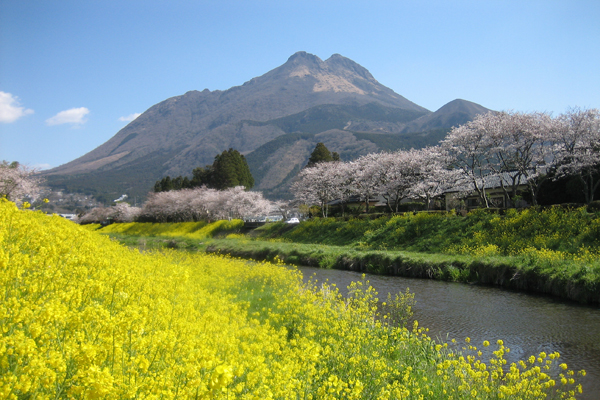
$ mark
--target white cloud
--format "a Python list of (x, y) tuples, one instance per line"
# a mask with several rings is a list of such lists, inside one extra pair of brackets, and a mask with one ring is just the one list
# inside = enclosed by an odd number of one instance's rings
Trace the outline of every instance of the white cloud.
[(140, 113), (135, 113), (124, 117), (120, 117), (119, 120), (120, 121), (126, 122), (130, 122), (134, 120), (142, 114)]
[(37, 170), (46, 170), (52, 168), (52, 165), (51, 165), (47, 163), (39, 163), (41, 164), (36, 164), (32, 165), (33, 168)]
[(60, 112), (54, 116), (46, 120), (46, 124), (50, 126), (54, 125), (65, 124), (81, 125), (88, 121), (84, 117), (89, 114), (89, 110), (85, 107), (81, 107), (79, 108), (74, 108)]
[(24, 116), (35, 113), (30, 109), (26, 109), (19, 104), (18, 97), (12, 95), (12, 94), (0, 91), (0, 122), (5, 123), (11, 123)]

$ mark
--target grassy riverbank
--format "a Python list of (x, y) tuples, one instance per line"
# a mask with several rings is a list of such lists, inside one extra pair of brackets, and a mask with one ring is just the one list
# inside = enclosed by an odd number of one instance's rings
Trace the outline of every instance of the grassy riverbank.
[(557, 257), (584, 260), (586, 256), (591, 261), (597, 260), (600, 253), (600, 212), (590, 213), (585, 208), (575, 209), (550, 208), (544, 209), (508, 210), (502, 215), (484, 210), (475, 210), (463, 217), (452, 213), (408, 213), (391, 217), (383, 216), (375, 219), (361, 218), (338, 219), (330, 218), (317, 218), (304, 222), (291, 230), (283, 223), (269, 224), (257, 230), (256, 235), (261, 238), (275, 238), (300, 243), (314, 243), (349, 246), (385, 250), (403, 250), (429, 253), (514, 256), (534, 251), (552, 252)]
[(107, 237), (55, 216), (19, 210), (11, 203), (0, 199), (0, 283), (4, 289), (0, 302), (0, 397), (11, 399), (37, 398), (124, 399), (128, 398), (301, 399), (472, 399), (508, 399), (575, 398), (581, 390), (575, 374), (553, 354), (542, 353), (505, 368), (504, 354), (508, 351), (499, 340), (489, 363), (482, 362), (479, 347), (491, 346), (486, 342), (474, 344), (467, 338), (454, 348), (434, 343), (418, 326), (408, 328), (385, 323), (401, 312), (392, 301), (386, 315), (380, 314), (376, 294), (364, 281), (352, 284), (349, 298), (344, 300), (333, 286), (304, 284), (298, 272), (275, 264), (247, 262), (219, 256), (167, 250), (142, 252), (122, 246)]
[(600, 293), (597, 281), (597, 270), (581, 263), (570, 261), (563, 263), (558, 267), (553, 263), (542, 264), (526, 257), (512, 256), (479, 256), (436, 254), (388, 250), (371, 250), (340, 246), (295, 243), (241, 238), (212, 239), (201, 242), (187, 238), (136, 237), (124, 235), (111, 235), (126, 245), (146, 250), (168, 248), (230, 255), (236, 257), (264, 261), (279, 261), (289, 264), (341, 269), (378, 274), (450, 281), (494, 285), (510, 289), (549, 294), (585, 303), (600, 303)]
[[(200, 223), (174, 224), (164, 228), (157, 224), (128, 224), (108, 226), (100, 231), (116, 235), (133, 245), (150, 246), (154, 244), (224, 253), (260, 260), (280, 259), (291, 264), (355, 270), (373, 273), (496, 285), (512, 289), (540, 292), (587, 303), (600, 303), (600, 214), (581, 209), (550, 208), (545, 210), (530, 209), (519, 212), (510, 210), (504, 215), (479, 210), (464, 216), (434, 213), (405, 214), (391, 217), (340, 219), (315, 219), (296, 225), (281, 223), (268, 224), (245, 234), (240, 233), (241, 222), (223, 222), (207, 225)], [(203, 228), (191, 229), (195, 224)], [(194, 231), (186, 234), (185, 229)]]
[(598, 280), (598, 270), (581, 263), (573, 261), (565, 261), (560, 264), (543, 262), (524, 256), (482, 256), (431, 254), (411, 252), (356, 249), (344, 246), (334, 246), (311, 244), (283, 243), (237, 239), (213, 240), (209, 245), (205, 245), (206, 251), (228, 254), (238, 257), (260, 260), (271, 260), (278, 259), (290, 264), (316, 266), (324, 268), (334, 268), (398, 276), (494, 285), (511, 289), (551, 294), (560, 297), (586, 303), (600, 303), (600, 294)]

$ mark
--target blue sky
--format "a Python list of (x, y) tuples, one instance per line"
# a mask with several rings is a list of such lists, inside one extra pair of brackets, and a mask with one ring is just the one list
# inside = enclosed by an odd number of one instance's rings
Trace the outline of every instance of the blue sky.
[(128, 0), (79, 1), (0, 0), (0, 158), (33, 166), (54, 167), (77, 158), (101, 145), (127, 124), (126, 120), (163, 100), (193, 90), (224, 90), (241, 84), (284, 63), (296, 51), (305, 51), (326, 59), (336, 52), (366, 67), (379, 82), (432, 112), (459, 97), (495, 110), (546, 111), (557, 115), (571, 107), (600, 108), (600, 0), (402, 1), (180, 1)]

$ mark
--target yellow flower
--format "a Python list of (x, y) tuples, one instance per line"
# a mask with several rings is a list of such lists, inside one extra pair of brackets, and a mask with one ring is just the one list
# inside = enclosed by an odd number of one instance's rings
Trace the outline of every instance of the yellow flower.
[[(581, 385), (553, 390), (554, 381), (577, 384), (573, 370), (555, 378), (547, 365), (520, 363), (507, 369), (504, 358), (495, 358), (487, 364), (474, 346), (434, 342), (416, 322), (407, 328), (381, 323), (377, 294), (366, 281), (352, 284), (352, 299), (345, 299), (333, 285), (312, 283), (304, 284), (300, 272), (276, 264), (253, 262), (212, 255), (172, 251), (142, 253), (120, 245), (106, 236), (57, 217), (19, 210), (15, 204), (0, 199), (0, 284), (4, 291), (0, 306), (0, 398), (84, 398), (91, 399), (226, 398), (255, 399), (284, 398), (328, 399), (395, 398), (543, 398), (548, 394), (562, 399), (581, 389)], [(205, 223), (163, 224), (131, 224), (126, 229), (148, 232), (205, 234), (216, 228)], [(499, 340), (498, 357), (509, 351)], [(111, 230), (125, 229), (124, 224), (113, 224)]]

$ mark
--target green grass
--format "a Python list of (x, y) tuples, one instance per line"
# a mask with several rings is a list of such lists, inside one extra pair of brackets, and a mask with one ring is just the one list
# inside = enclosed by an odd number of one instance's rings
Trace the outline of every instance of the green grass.
[(559, 264), (541, 262), (526, 256), (486, 256), (456, 255), (389, 250), (362, 249), (345, 246), (294, 243), (274, 240), (253, 240), (246, 238), (237, 239), (227, 238), (199, 241), (187, 238), (139, 237), (112, 235), (126, 245), (144, 250), (171, 248), (194, 252), (208, 252), (219, 253), (247, 259), (274, 261), (281, 261), (287, 264), (359, 271), (369, 273), (492, 285), (518, 290), (545, 293), (585, 303), (600, 303), (600, 268), (572, 261)]
[(193, 251), (221, 252), (240, 257), (262, 260), (280, 259), (289, 264), (345, 269), (372, 273), (495, 285), (513, 289), (546, 293), (583, 302), (600, 303), (600, 213), (589, 213), (584, 209), (569, 210), (558, 208), (543, 210), (507, 211), (505, 215), (479, 210), (464, 217), (453, 214), (424, 213), (384, 216), (379, 218), (315, 219), (296, 225), (281, 223), (268, 224), (244, 235), (241, 221), (220, 221), (212, 224), (194, 223), (170, 224), (116, 224), (99, 230), (111, 235), (129, 245), (143, 249), (167, 247)]
[(214, 239), (195, 249), (202, 251), (221, 253), (243, 258), (273, 261), (279, 260), (289, 264), (360, 271), (369, 273), (492, 285), (518, 290), (545, 293), (585, 303), (600, 303), (600, 269), (597, 264), (591, 265), (575, 261), (567, 261), (559, 263), (543, 261), (527, 255), (515, 256), (482, 256), (411, 252), (407, 251), (358, 249), (353, 247), (242, 239)]
[(254, 235), (258, 238), (280, 238), (299, 243), (318, 243), (331, 245), (367, 247), (375, 249), (455, 254), (462, 253), (469, 253), (468, 249), (496, 246), (498, 255), (515, 255), (532, 248), (556, 251), (575, 256), (581, 253), (582, 249), (600, 250), (600, 213), (589, 213), (584, 209), (567, 210), (559, 208), (550, 208), (543, 210), (530, 209), (519, 212), (509, 209), (504, 216), (484, 210), (477, 210), (464, 217), (455, 214), (431, 213), (423, 212), (381, 217), (376, 219), (354, 218), (339, 219), (333, 218), (317, 218), (304, 222), (291, 231), (282, 223), (270, 224), (258, 229)]

